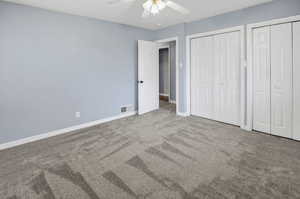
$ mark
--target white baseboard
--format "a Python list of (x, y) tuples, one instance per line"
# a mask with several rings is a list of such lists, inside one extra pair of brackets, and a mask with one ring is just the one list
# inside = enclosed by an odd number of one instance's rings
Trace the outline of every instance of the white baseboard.
[(170, 100), (169, 103), (174, 104), (176, 104), (176, 101), (172, 100)]
[(177, 111), (177, 115), (184, 117), (186, 117), (191, 116), (189, 114), (185, 112), (186, 113), (178, 112)]
[(138, 113), (135, 111), (130, 112), (121, 114), (119, 114), (119, 115), (90, 122), (66, 128), (53, 131), (46, 133), (41, 134), (30, 137), (25, 138), (10, 142), (6, 143), (0, 144), (0, 150), (2, 150), (14, 147), (20, 145), (36, 141), (54, 136), (63, 134), (77, 130), (85, 128), (94, 126), (100, 124), (130, 116), (136, 115)]
[(159, 95), (162, 96), (169, 97), (169, 94), (160, 93)]
[(243, 125), (241, 126), (240, 126), (243, 130), (250, 131), (252, 131), (252, 128), (247, 125)]

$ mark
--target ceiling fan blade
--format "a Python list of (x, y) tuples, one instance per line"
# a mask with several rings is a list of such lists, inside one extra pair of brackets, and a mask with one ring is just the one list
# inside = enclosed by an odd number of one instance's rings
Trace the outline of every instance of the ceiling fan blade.
[(153, 3), (152, 4), (152, 0), (148, 0), (144, 3), (142, 4), (144, 5), (142, 5), (145, 10), (150, 10), (151, 7)]
[(123, 3), (129, 3), (137, 0), (110, 0), (107, 2), (109, 5), (113, 5)]
[(181, 13), (182, 14), (189, 14), (190, 12), (189, 10), (178, 4), (174, 2), (169, 0), (170, 1), (166, 1), (166, 6), (170, 7), (172, 9)]

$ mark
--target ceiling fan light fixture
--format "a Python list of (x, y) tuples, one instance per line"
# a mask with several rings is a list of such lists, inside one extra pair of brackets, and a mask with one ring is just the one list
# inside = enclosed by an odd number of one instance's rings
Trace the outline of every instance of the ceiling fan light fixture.
[[(174, 2), (171, 0), (140, 0), (145, 2), (142, 5), (142, 6), (144, 10), (142, 14), (142, 17), (145, 18), (152, 15), (153, 16), (159, 14), (159, 12), (163, 10), (167, 7), (171, 9), (184, 15), (188, 15), (190, 12), (189, 10), (179, 4)], [(131, 3), (138, 0), (108, 0), (108, 4), (113, 5), (119, 3)]]
[(161, 0), (157, 0), (156, 5), (158, 6), (159, 10), (163, 10), (166, 6), (166, 3)]
[(154, 4), (153, 4), (151, 8), (151, 12), (150, 10), (151, 14), (155, 15), (158, 14), (160, 9), (159, 9), (158, 5)]
[(159, 11), (163, 10), (167, 5), (163, 0), (150, 0), (146, 1), (143, 5), (144, 11), (146, 11), (153, 15), (155, 15), (159, 13)]

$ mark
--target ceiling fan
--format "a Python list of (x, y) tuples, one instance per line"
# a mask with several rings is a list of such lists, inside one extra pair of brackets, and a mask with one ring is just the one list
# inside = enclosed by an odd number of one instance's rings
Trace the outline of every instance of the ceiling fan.
[[(189, 14), (190, 11), (177, 3), (174, 2), (170, 0), (147, 0), (142, 6), (144, 10), (142, 17), (147, 17), (151, 15), (153, 16), (157, 15), (161, 11), (167, 7), (168, 7), (184, 15)], [(112, 0), (108, 2), (111, 5), (122, 3), (130, 3), (135, 1), (137, 0)]]

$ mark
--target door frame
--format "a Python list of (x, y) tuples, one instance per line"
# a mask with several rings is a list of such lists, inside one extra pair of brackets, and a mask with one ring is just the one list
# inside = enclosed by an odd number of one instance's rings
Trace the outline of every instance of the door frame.
[[(179, 64), (179, 37), (169, 37), (171, 38), (167, 38), (159, 40), (153, 41), (156, 42), (158, 44), (163, 43), (175, 41), (176, 43), (176, 115), (181, 115), (179, 111), (180, 102), (179, 95)], [(169, 56), (170, 54), (170, 49), (169, 51)]]
[[(266, 26), (270, 26), (279, 24), (296, 22), (300, 21), (300, 15), (295, 15), (297, 16), (292, 16), (290, 17), (277, 19), (256, 23), (248, 24), (247, 27), (247, 97), (247, 124), (245, 129), (249, 131), (253, 131), (253, 78), (253, 29), (258, 28)], [(294, 63), (293, 66), (294, 68)]]
[[(167, 95), (168, 93), (168, 102), (172, 101), (170, 100), (171, 92), (171, 65), (170, 60), (171, 62), (170, 55), (170, 46), (168, 45), (161, 45), (163, 46), (158, 46), (158, 50), (164, 49), (168, 49), (168, 79), (169, 79), (168, 83), (169, 89)], [(166, 94), (165, 92), (164, 94)]]
[(245, 26), (243, 25), (241, 26), (237, 26), (229, 28), (221, 29), (213, 31), (207, 32), (198, 33), (189, 35), (186, 36), (186, 67), (187, 65), (186, 78), (187, 102), (187, 114), (191, 116), (191, 41), (192, 39), (204, 37), (216, 35), (233, 32), (240, 31), (241, 56), (240, 58), (241, 64), (241, 77), (240, 75), (241, 81), (240, 102), (241, 102), (240, 113), (241, 118), (240, 119), (240, 126), (242, 129), (246, 129), (246, 78), (246, 74), (245, 43), (246, 45), (245, 36)]

